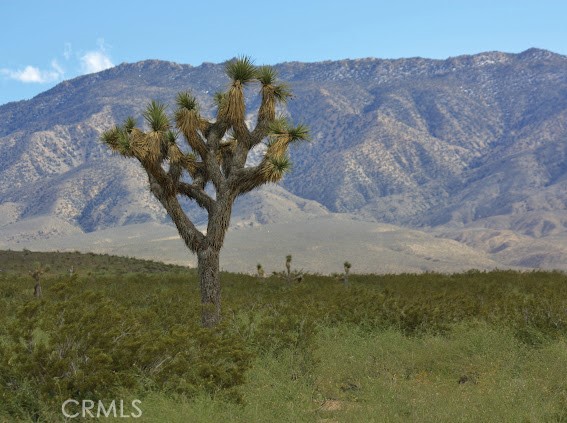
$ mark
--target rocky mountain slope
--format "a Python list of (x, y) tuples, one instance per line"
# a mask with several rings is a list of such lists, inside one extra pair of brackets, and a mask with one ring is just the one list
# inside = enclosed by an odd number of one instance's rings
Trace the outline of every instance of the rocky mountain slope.
[[(291, 103), (292, 115), (303, 116), (310, 123), (317, 137), (308, 154), (297, 150), (295, 172), (286, 179), (286, 187), (300, 196), (317, 200), (333, 211), (361, 212), (391, 223), (430, 227), (445, 224), (464, 224), (501, 215), (516, 215), (537, 211), (563, 211), (565, 207), (565, 188), (567, 136), (567, 58), (540, 50), (530, 50), (518, 55), (487, 53), (438, 61), (419, 59), (384, 61), (369, 60), (320, 64), (301, 74), (301, 87), (308, 91), (309, 101)], [(510, 228), (526, 234), (530, 229), (510, 219)], [(319, 190), (317, 181), (324, 181), (332, 190)]]
[[(464, 244), (504, 265), (562, 267), (567, 258), (565, 243), (567, 188), (567, 57), (533, 48), (520, 54), (491, 52), (436, 61), (419, 58), (392, 60), (367, 59), (312, 63), (285, 63), (277, 66), (281, 79), (291, 84), (295, 97), (282, 112), (310, 126), (313, 140), (292, 150), (293, 170), (280, 186), (269, 187), (241, 198), (234, 211), (233, 227), (242, 227), (299, 221), (348, 211), (355, 218), (430, 232), (439, 238)], [(130, 224), (165, 223), (168, 218), (148, 192), (145, 178), (135, 163), (112, 155), (97, 141), (101, 132), (129, 115), (138, 116), (151, 97), (172, 104), (177, 91), (190, 90), (201, 102), (203, 115), (213, 116), (212, 94), (227, 85), (223, 64), (204, 64), (197, 67), (157, 61), (146, 61), (117, 67), (64, 82), (32, 100), (0, 105), (0, 239), (7, 247), (28, 241), (86, 233)], [(191, 204), (187, 205), (198, 224), (205, 216)], [(253, 95), (248, 103), (252, 111), (259, 102)]]

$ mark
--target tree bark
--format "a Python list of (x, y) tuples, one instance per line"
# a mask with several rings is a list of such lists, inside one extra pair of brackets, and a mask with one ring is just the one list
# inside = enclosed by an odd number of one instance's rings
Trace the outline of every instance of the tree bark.
[(39, 281), (38, 280), (34, 287), (34, 296), (37, 298), (41, 298), (42, 294), (42, 289)]
[(214, 327), (220, 322), (221, 312), (221, 290), (219, 274), (219, 251), (209, 247), (197, 252), (198, 264), (198, 271), (201, 295), (202, 317), (202, 325), (205, 327)]

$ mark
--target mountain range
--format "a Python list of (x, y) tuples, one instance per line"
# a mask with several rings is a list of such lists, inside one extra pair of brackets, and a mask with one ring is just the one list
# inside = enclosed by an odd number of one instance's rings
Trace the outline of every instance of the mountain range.
[[(290, 84), (295, 97), (279, 112), (310, 127), (312, 140), (291, 150), (293, 168), (280, 185), (269, 186), (240, 198), (234, 208), (231, 233), (227, 241), (224, 268), (247, 271), (258, 261), (277, 264), (282, 254), (275, 245), (300, 252), (297, 263), (322, 272), (340, 271), (340, 256), (362, 271), (449, 271), (477, 267), (567, 268), (567, 57), (543, 50), (531, 49), (519, 54), (495, 52), (437, 60), (418, 58), (387, 60), (373, 58), (312, 63), (291, 62), (275, 65), (281, 80)], [(64, 82), (30, 100), (0, 105), (0, 246), (6, 248), (97, 249), (96, 234), (105, 234), (105, 248), (123, 253), (173, 261), (190, 260), (187, 252), (173, 260), (179, 245), (141, 252), (139, 242), (129, 240), (128, 232), (172, 235), (167, 216), (148, 191), (146, 178), (135, 162), (111, 154), (99, 141), (101, 132), (130, 115), (139, 117), (150, 98), (173, 105), (176, 92), (188, 90), (198, 98), (203, 116), (214, 116), (214, 93), (229, 86), (223, 64), (184, 65), (168, 62), (149, 60), (120, 66)], [(252, 87), (249, 91), (248, 120), (253, 123), (259, 100)], [(204, 224), (206, 215), (193, 204), (185, 205), (197, 224)], [(258, 234), (270, 228), (273, 238), (273, 248), (261, 241)], [(307, 238), (300, 236), (311, 227), (319, 229)], [(370, 240), (365, 234), (379, 234)]]

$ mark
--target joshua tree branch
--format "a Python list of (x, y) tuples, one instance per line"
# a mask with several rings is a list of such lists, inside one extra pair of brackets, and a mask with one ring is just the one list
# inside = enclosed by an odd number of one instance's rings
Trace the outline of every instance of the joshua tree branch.
[(206, 138), (202, 135), (201, 131), (197, 131), (197, 137), (194, 138), (193, 143), (191, 146), (194, 151), (199, 155), (202, 160), (204, 160), (207, 153)]
[(206, 241), (207, 245), (217, 251), (219, 251), (224, 241), (224, 238), (230, 222), (230, 218), (235, 195), (225, 188), (218, 196), (209, 215), (209, 220), (207, 230)]
[(187, 183), (183, 182), (178, 182), (177, 189), (178, 193), (186, 196), (195, 200), (199, 206), (205, 209), (210, 212), (213, 206), (214, 201), (204, 190), (201, 186)]
[(263, 160), (258, 166), (239, 169), (233, 173), (227, 182), (230, 190), (237, 196), (251, 191), (259, 186), (268, 182), (262, 172), (262, 168)]
[(211, 145), (211, 140), (221, 140), (224, 135), (229, 128), (229, 125), (223, 120), (219, 120), (210, 124), (201, 135), (204, 140), (203, 140), (207, 145)]
[(239, 139), (237, 139), (236, 144), (233, 149), (223, 155), (223, 165), (225, 169), (225, 174), (229, 180), (232, 174), (239, 169), (243, 169), (248, 155), (248, 150), (243, 146), (243, 142)]
[(247, 147), (249, 150), (258, 144), (269, 135), (269, 127), (272, 120), (265, 118), (258, 121), (255, 128), (250, 135), (249, 140)]
[(207, 179), (210, 179), (214, 185), (216, 190), (219, 191), (222, 185), (225, 181), (225, 178), (221, 171), (219, 163), (217, 159), (217, 154), (220, 148), (220, 142), (226, 130), (226, 125), (220, 124), (218, 127), (216, 123), (210, 126), (212, 127), (207, 136), (207, 142), (208, 150), (206, 155), (203, 159)]
[(244, 122), (241, 123), (236, 125), (232, 126), (236, 139), (240, 140), (246, 145), (248, 144), (247, 140), (249, 140), (251, 134), (249, 130)]
[(184, 212), (174, 192), (167, 190), (151, 172), (148, 172), (150, 186), (150, 190), (163, 206), (175, 224), (181, 237), (188, 248), (193, 252), (197, 252), (202, 243), (205, 241), (205, 237), (194, 225)]

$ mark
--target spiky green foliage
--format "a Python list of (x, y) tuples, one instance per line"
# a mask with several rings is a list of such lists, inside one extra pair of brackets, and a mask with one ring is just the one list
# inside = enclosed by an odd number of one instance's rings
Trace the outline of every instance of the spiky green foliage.
[(257, 69), (250, 57), (242, 56), (238, 58), (227, 63), (226, 68), (226, 73), (229, 77), (234, 83), (239, 82), (244, 85), (256, 79), (257, 75)]
[(148, 105), (146, 109), (143, 113), (143, 117), (153, 132), (165, 132), (170, 129), (170, 123), (166, 113), (166, 106), (162, 103), (152, 100)]
[(129, 133), (127, 129), (116, 126), (106, 131), (101, 135), (101, 140), (106, 144), (114, 151), (122, 155), (127, 156), (131, 156), (132, 152)]
[(286, 155), (289, 143), (308, 139), (309, 134), (307, 128), (303, 124), (293, 128), (285, 118), (279, 118), (270, 123), (269, 128), (269, 139), (267, 143), (268, 148), (266, 154), (271, 157), (282, 157)]
[(257, 78), (259, 82), (263, 85), (274, 85), (277, 80), (277, 71), (271, 66), (264, 65), (257, 68)]
[(176, 131), (170, 129), (170, 130), (167, 131), (164, 136), (164, 139), (168, 145), (176, 143), (179, 133)]
[(188, 92), (179, 92), (176, 98), (176, 104), (177, 104), (179, 108), (198, 111), (198, 103), (196, 97), (195, 97)]
[(257, 77), (258, 81), (262, 84), (265, 91), (263, 89), (263, 94), (271, 94), (276, 100), (280, 102), (284, 102), (292, 96), (291, 90), (287, 84), (283, 83), (277, 83), (277, 72), (272, 66), (260, 66), (257, 70)]
[(272, 138), (278, 139), (283, 138), (290, 142), (294, 142), (303, 140), (305, 141), (309, 140), (309, 130), (307, 126), (302, 124), (293, 127), (285, 117), (280, 117), (271, 122), (269, 126), (269, 133)]
[(288, 120), (284, 117), (279, 117), (270, 122), (269, 127), (269, 135), (275, 138), (281, 137), (283, 136), (287, 136), (291, 127)]
[(113, 150), (117, 150), (116, 149), (118, 142), (119, 135), (120, 129), (116, 126), (115, 126), (110, 129), (103, 132), (101, 136), (101, 140), (108, 146)]
[(288, 86), (282, 83), (277, 84), (277, 74), (274, 68), (267, 66), (262, 66), (257, 69), (257, 79), (262, 85), (261, 93), (262, 95), (262, 100), (258, 115), (258, 122), (266, 123), (274, 120), (276, 112), (276, 103), (285, 103), (291, 96), (291, 92)]
[(130, 141), (130, 137), (129, 137), (127, 132), (125, 131), (119, 131), (118, 136), (117, 144), (117, 148), (116, 151), (125, 156), (129, 156), (132, 155), (132, 151)]
[(309, 141), (310, 137), (309, 134), (309, 130), (307, 126), (303, 124), (299, 124), (299, 125), (289, 128), (288, 133), (288, 134), (290, 138), (290, 142), (303, 141)]
[(174, 115), (176, 127), (181, 131), (190, 147), (204, 157), (205, 152), (205, 148), (199, 136), (198, 131), (204, 131), (208, 123), (208, 122), (201, 118), (199, 114), (199, 106), (196, 98), (188, 92), (180, 92), (176, 98), (176, 103), (178, 107)]
[(294, 142), (303, 140), (305, 141), (309, 140), (309, 130), (307, 126), (302, 124), (293, 127), (285, 117), (280, 118), (276, 119), (270, 124), (269, 129), (270, 136), (276, 139), (284, 138), (289, 142)]
[(226, 93), (218, 91), (217, 93), (216, 91), (213, 97), (213, 100), (217, 108), (222, 108), (221, 107), (224, 103), (226, 99)]
[(219, 116), (226, 118), (227, 122), (235, 128), (239, 128), (239, 126), (244, 124), (245, 107), (243, 86), (256, 79), (257, 71), (252, 61), (249, 57), (243, 56), (226, 64), (226, 73), (233, 81), (226, 96), (226, 101), (221, 102), (219, 109)]
[(292, 97), (292, 93), (291, 90), (288, 85), (283, 83), (279, 83), (279, 84), (273, 86), (273, 94), (276, 100), (281, 103), (285, 103), (288, 99)]
[(291, 169), (291, 162), (288, 156), (283, 156), (285, 157), (277, 157), (270, 159), (271, 162), (273, 166), (275, 174), (280, 175), (282, 175), (277, 177), (279, 178), (277, 179), (281, 179), (282, 176)]
[(124, 130), (128, 133), (132, 133), (131, 132), (134, 128), (136, 125), (136, 120), (131, 116), (129, 116), (125, 121), (123, 125)]
[(263, 177), (265, 181), (274, 183), (280, 181), (283, 177), (291, 168), (291, 161), (287, 155), (281, 155), (283, 156), (267, 157), (262, 166), (261, 171)]

